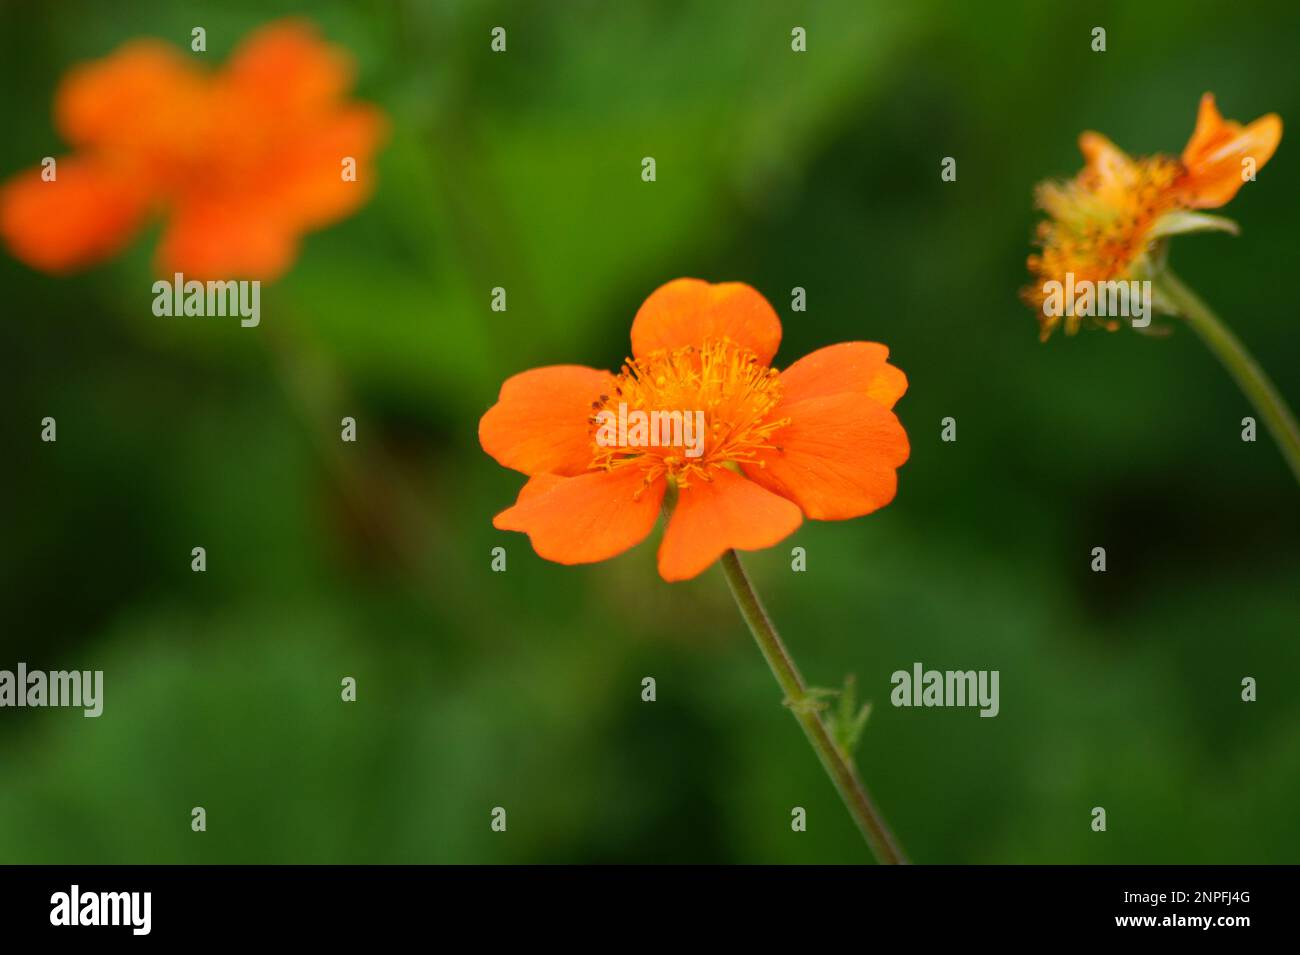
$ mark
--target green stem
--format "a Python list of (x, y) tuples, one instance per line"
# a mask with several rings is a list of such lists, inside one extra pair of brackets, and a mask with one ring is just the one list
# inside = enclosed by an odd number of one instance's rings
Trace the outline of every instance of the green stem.
[(798, 670), (761, 603), (735, 551), (729, 550), (723, 555), (721, 563), (734, 598), (785, 696), (785, 702), (801, 726), (878, 861), (888, 864), (904, 864), (908, 861), (873, 802), (865, 786), (859, 778), (851, 760), (835, 743), (820, 713), (818, 700), (808, 691)]
[(1260, 416), (1274, 438), (1298, 482), (1300, 482), (1300, 430), (1294, 416), (1268, 377), (1234, 334), (1197, 295), (1167, 268), (1157, 280), (1157, 287), (1197, 333), (1228, 370)]

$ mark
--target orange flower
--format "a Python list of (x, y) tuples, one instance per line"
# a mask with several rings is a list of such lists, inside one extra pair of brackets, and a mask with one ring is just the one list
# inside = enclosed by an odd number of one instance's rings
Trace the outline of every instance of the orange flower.
[[(657, 555), (660, 575), (669, 582), (697, 576), (729, 549), (752, 550), (773, 546), (794, 531), (803, 519), (838, 520), (860, 516), (890, 503), (896, 492), (896, 471), (910, 455), (907, 436), (891, 409), (908, 385), (902, 372), (888, 363), (886, 346), (852, 341), (817, 350), (780, 372), (770, 366), (781, 339), (781, 323), (769, 303), (747, 284), (678, 279), (657, 289), (639, 309), (631, 329), (632, 353), (618, 375), (580, 366), (553, 366), (526, 371), (505, 381), (497, 403), (480, 420), (479, 437), (484, 450), (501, 464), (530, 476), (515, 504), (494, 518), (496, 528), (527, 533), (538, 555), (563, 564), (595, 562), (615, 556), (643, 540), (655, 526), (666, 491), (673, 488), (677, 498)], [(601, 428), (658, 411), (661, 425), (676, 411), (684, 422), (698, 411), (704, 427), (693, 445), (687, 429), (650, 428), (648, 440), (611, 442)]]
[[(132, 41), (102, 60), (76, 67), (63, 79), (55, 99), (55, 123), (76, 154), (58, 159), (54, 179), (45, 182), (38, 168), (14, 177), (0, 191), (0, 233), (17, 259), (46, 272), (64, 273), (94, 264), (119, 252), (154, 212), (168, 218), (156, 256), (160, 273), (183, 272), (190, 278), (276, 278), (293, 262), (301, 234), (346, 217), (367, 199), (374, 178), (367, 167), (383, 135), (384, 121), (377, 109), (344, 100), (352, 81), (352, 67), (344, 52), (321, 41), (309, 23), (281, 20), (248, 36), (219, 73), (202, 72), (187, 55), (153, 39)], [(356, 160), (356, 182), (343, 179), (344, 157)]]
[[(1084, 132), (1078, 141), (1087, 165), (1069, 183), (1047, 182), (1037, 187), (1036, 202), (1050, 217), (1038, 225), (1037, 240), (1042, 252), (1029, 256), (1028, 267), (1037, 280), (1021, 294), (1037, 311), (1043, 340), (1063, 321), (1067, 335), (1077, 332), (1082, 320), (1077, 314), (1046, 315), (1044, 284), (1073, 275), (1073, 284), (1145, 277), (1156, 267), (1152, 254), (1158, 241), (1171, 235), (1213, 229), (1236, 231), (1232, 221), (1191, 211), (1219, 207), (1230, 201), (1246, 180), (1243, 160), (1253, 159), (1253, 170), (1262, 168), (1276, 150), (1283, 126), (1277, 114), (1269, 114), (1246, 126), (1222, 119), (1211, 93), (1203, 95), (1195, 129), (1180, 159), (1162, 155), (1132, 159), (1098, 132)], [(1094, 323), (1113, 331), (1118, 322), (1098, 320)]]

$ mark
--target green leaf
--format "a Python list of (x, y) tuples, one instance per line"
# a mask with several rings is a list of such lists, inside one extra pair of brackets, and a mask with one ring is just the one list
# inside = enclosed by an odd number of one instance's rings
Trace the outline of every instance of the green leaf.
[(846, 755), (851, 757), (855, 751), (870, 714), (871, 705), (868, 701), (858, 708), (856, 698), (856, 678), (852, 673), (845, 676), (843, 689), (838, 691), (823, 691), (839, 696), (839, 702), (835, 711), (828, 716), (828, 721), (832, 735), (837, 747)]
[(1233, 235), (1239, 235), (1240, 229), (1236, 222), (1225, 217), (1209, 215), (1201, 213), (1182, 210), (1166, 214), (1157, 221), (1150, 235), (1153, 240), (1175, 235), (1212, 231), (1226, 232)]

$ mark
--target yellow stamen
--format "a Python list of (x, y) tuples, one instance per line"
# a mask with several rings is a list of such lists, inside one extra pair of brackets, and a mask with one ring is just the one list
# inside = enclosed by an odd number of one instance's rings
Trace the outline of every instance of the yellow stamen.
[[(772, 435), (790, 421), (786, 418), (774, 419), (770, 416), (780, 400), (783, 388), (777, 371), (760, 362), (753, 353), (728, 339), (706, 341), (703, 345), (658, 351), (639, 359), (627, 358), (613, 390), (592, 404), (592, 468), (641, 467), (645, 472), (644, 489), (666, 474), (684, 489), (692, 479), (711, 481), (710, 469), (729, 464), (758, 463), (758, 453), (773, 448)], [(597, 440), (601, 411), (618, 417), (622, 405), (626, 412), (703, 414), (702, 449), (681, 440), (671, 444), (667, 434), (655, 434), (647, 446), (606, 445)]]
[[(1063, 317), (1044, 315), (1044, 283), (1063, 280), (1067, 273), (1073, 273), (1075, 284), (1082, 281), (1099, 282), (1127, 277), (1148, 252), (1152, 229), (1161, 216), (1180, 206), (1175, 185), (1186, 172), (1179, 161), (1169, 157), (1159, 156), (1141, 159), (1113, 158), (1105, 164), (1088, 166), (1073, 181), (1041, 183), (1036, 194), (1037, 203), (1050, 217), (1039, 223), (1036, 236), (1042, 252), (1028, 258), (1028, 267), (1037, 282), (1023, 291), (1023, 300), (1036, 309), (1043, 338), (1047, 338)], [(1078, 315), (1065, 315), (1065, 333), (1074, 334), (1082, 321)], [(1114, 330), (1119, 324), (1098, 319), (1100, 325)]]

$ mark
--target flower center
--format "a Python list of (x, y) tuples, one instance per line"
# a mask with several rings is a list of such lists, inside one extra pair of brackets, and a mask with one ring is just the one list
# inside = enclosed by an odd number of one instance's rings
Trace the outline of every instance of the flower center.
[(789, 421), (770, 417), (781, 397), (782, 385), (777, 371), (759, 361), (754, 353), (727, 339), (706, 341), (703, 345), (656, 351), (639, 359), (627, 358), (611, 393), (592, 403), (592, 468), (606, 469), (633, 466), (644, 469), (646, 487), (665, 475), (684, 488), (694, 479), (711, 481), (710, 468), (758, 461), (759, 452), (773, 448), (772, 435)]
[[(1036, 200), (1049, 217), (1038, 225), (1037, 240), (1042, 252), (1029, 257), (1028, 266), (1038, 281), (1024, 292), (1025, 301), (1038, 310), (1045, 337), (1061, 319), (1043, 315), (1044, 282), (1063, 279), (1070, 272), (1076, 280), (1103, 281), (1125, 277), (1148, 250), (1150, 231), (1162, 215), (1180, 206), (1176, 186), (1184, 171), (1181, 163), (1169, 157), (1158, 156), (1130, 161), (1103, 174), (1087, 168), (1075, 179), (1065, 183), (1047, 182), (1040, 186)], [(1065, 320), (1067, 334), (1077, 330), (1080, 319), (1068, 315)]]

